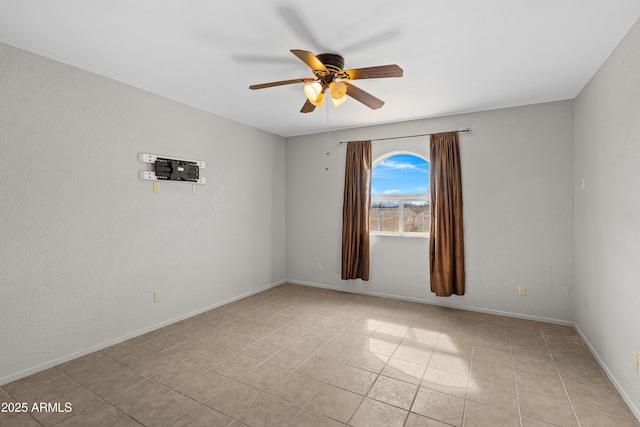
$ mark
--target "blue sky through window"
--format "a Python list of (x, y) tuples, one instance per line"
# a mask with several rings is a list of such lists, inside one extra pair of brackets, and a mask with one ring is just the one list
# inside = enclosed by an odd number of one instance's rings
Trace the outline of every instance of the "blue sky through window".
[(416, 156), (405, 154), (388, 157), (374, 168), (372, 175), (372, 187), (371, 194), (421, 194), (428, 193), (429, 177), (429, 164), (424, 160)]

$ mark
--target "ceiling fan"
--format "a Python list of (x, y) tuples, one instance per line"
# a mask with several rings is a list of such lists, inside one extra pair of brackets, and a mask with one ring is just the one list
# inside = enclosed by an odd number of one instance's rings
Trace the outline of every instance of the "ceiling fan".
[(384, 105), (383, 101), (350, 83), (349, 80), (380, 78), (403, 77), (403, 70), (396, 64), (344, 70), (344, 58), (338, 54), (326, 53), (316, 55), (306, 50), (291, 50), (291, 52), (311, 68), (315, 77), (286, 80), (249, 86), (252, 90), (284, 85), (300, 83), (306, 83), (304, 89), (307, 99), (300, 112), (305, 113), (313, 112), (315, 108), (323, 105), (324, 95), (327, 89), (335, 107), (339, 106), (350, 96), (372, 109), (378, 109)]

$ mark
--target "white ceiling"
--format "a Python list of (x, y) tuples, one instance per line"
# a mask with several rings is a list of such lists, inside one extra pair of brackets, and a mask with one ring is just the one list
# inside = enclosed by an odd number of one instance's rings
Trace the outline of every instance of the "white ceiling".
[[(331, 130), (574, 98), (640, 16), (640, 0), (365, 0), (308, 2), (271, 0), (0, 0), (0, 41), (114, 79), (251, 126), (286, 137)], [(288, 50), (293, 49), (339, 53), (345, 57), (345, 69), (396, 63), (405, 70), (402, 78), (360, 80), (354, 84), (387, 102), (380, 110), (371, 110), (351, 98), (338, 109), (326, 105), (310, 114), (298, 113), (306, 98), (300, 85), (283, 86), (254, 91), (247, 89), (250, 84), (312, 76), (311, 70)]]

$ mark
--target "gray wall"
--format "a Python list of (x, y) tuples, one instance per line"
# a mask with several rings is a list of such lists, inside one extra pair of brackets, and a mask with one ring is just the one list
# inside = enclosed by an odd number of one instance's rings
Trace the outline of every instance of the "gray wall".
[[(640, 79), (640, 21), (630, 31), (594, 77), (575, 100), (574, 135), (575, 158), (574, 189), (575, 230), (574, 243), (575, 264), (574, 279), (574, 301), (576, 325), (635, 412), (640, 418), (640, 377), (632, 370), (631, 359), (632, 351), (640, 352)], [(582, 190), (582, 179), (586, 184)]]
[[(287, 279), (294, 282), (429, 302), (489, 312), (509, 313), (524, 317), (567, 322), (573, 320), (571, 290), (572, 272), (572, 100), (544, 104), (289, 138), (286, 143), (287, 191)], [(342, 195), (346, 144), (338, 141), (380, 138), (465, 128), (472, 127), (472, 133), (460, 135), (463, 182), (467, 294), (461, 297), (438, 298), (430, 292), (428, 266), (428, 238), (373, 235), (371, 243), (372, 256), (370, 281), (341, 281), (340, 276)], [(413, 152), (428, 158), (428, 138), (373, 142), (373, 159), (395, 152)], [(520, 283), (528, 286), (528, 294), (524, 297), (517, 296)], [(321, 262), (321, 270), (316, 269), (316, 262)]]
[[(0, 384), (195, 312), (256, 291), (285, 279), (284, 139), (51, 60), (0, 44)], [(138, 179), (138, 171), (149, 167), (137, 161), (138, 152), (204, 160), (207, 184), (198, 188), (199, 194), (192, 195), (189, 183), (161, 182), (159, 193), (152, 193), (152, 182)], [(160, 290), (162, 301), (154, 305), (152, 292)]]

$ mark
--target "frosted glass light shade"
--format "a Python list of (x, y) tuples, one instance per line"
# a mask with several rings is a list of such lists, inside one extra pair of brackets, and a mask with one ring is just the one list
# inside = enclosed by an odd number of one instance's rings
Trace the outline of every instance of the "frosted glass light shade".
[(337, 107), (343, 104), (347, 99), (346, 95), (347, 87), (344, 83), (340, 82), (332, 82), (329, 86), (329, 90), (333, 103), (334, 107)]
[(329, 86), (329, 90), (332, 98), (335, 99), (339, 99), (343, 98), (346, 94), (347, 90), (347, 86), (344, 83), (340, 82), (332, 82)]
[(314, 106), (319, 107), (323, 106), (323, 100), (324, 96), (323, 89), (322, 85), (318, 82), (315, 82), (304, 85), (304, 90), (305, 94), (309, 100)]
[(304, 89), (305, 94), (310, 101), (315, 101), (322, 92), (322, 85), (318, 82), (312, 82), (314, 83), (305, 84)]
[(322, 93), (319, 93), (315, 100), (310, 100), (310, 101), (314, 106), (318, 107), (322, 107), (323, 105), (324, 93), (320, 92)]
[(332, 97), (334, 108), (339, 106), (343, 104), (347, 99), (347, 96), (342, 96), (341, 98), (337, 99)]

